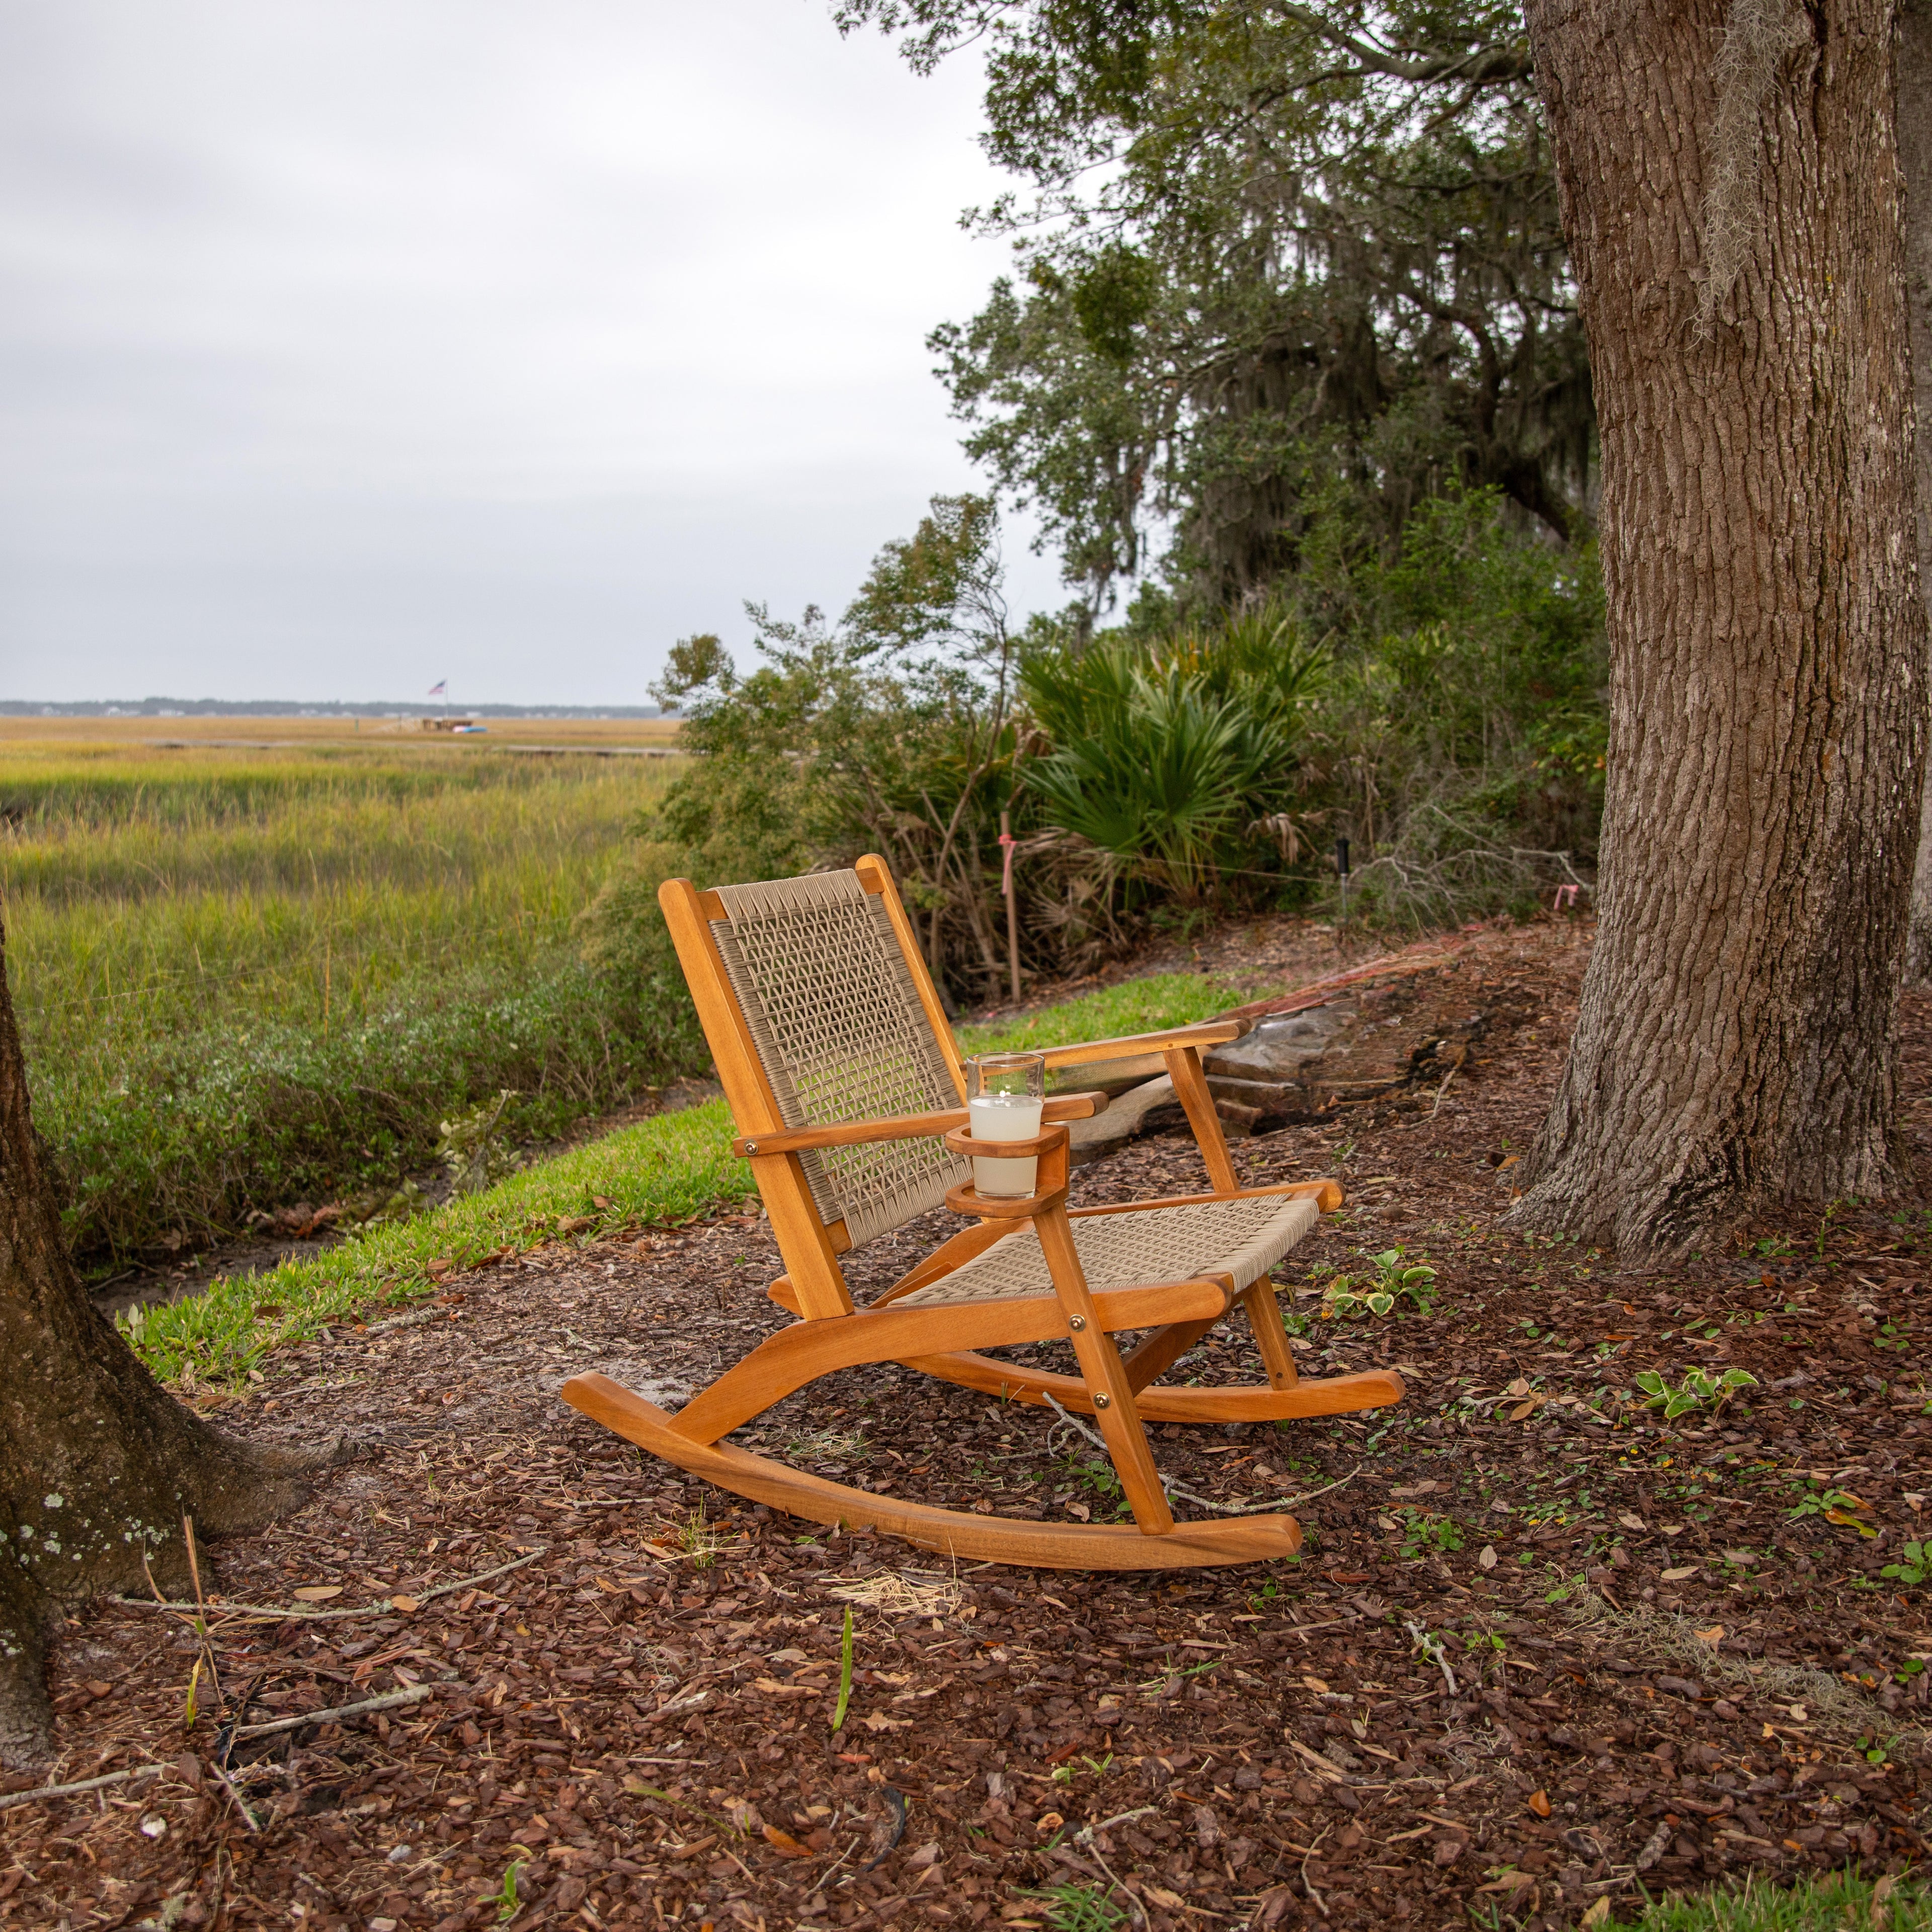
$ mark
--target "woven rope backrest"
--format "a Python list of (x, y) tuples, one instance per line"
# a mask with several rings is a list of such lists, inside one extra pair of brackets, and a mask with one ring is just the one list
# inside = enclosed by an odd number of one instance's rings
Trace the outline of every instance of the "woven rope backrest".
[[(956, 1108), (962, 1102), (923, 1007), (888, 912), (879, 897), (867, 893), (855, 871), (718, 888), (728, 917), (712, 922), (712, 932), (785, 1126), (831, 1126), (858, 1119)], [(941, 1204), (947, 1189), (964, 1180), (968, 1166), (934, 1139), (919, 1138), (807, 1152), (800, 1158), (816, 1206), (826, 1224), (842, 1219), (855, 1245)]]

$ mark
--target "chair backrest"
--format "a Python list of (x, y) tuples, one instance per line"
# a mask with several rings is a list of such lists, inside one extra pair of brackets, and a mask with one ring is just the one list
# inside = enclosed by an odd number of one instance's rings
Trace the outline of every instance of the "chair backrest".
[[(834, 1126), (857, 1119), (958, 1108), (964, 1095), (958, 1056), (883, 860), (868, 857), (856, 868), (721, 888), (698, 898), (736, 1015), (784, 1127)], [(934, 1139), (914, 1138), (807, 1152), (796, 1157), (823, 1225), (842, 1223), (854, 1246), (940, 1204), (947, 1190), (965, 1179), (968, 1166)], [(768, 1124), (748, 1119), (732, 1095), (742, 1132), (770, 1131)], [(706, 1016), (707, 1035), (724, 1071), (724, 1055)]]

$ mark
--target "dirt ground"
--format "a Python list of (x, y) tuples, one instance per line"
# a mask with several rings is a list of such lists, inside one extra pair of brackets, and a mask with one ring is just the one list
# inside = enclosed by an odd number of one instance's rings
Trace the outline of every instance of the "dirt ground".
[[(1155, 1432), (1185, 1510), (1291, 1498), (1308, 1538), (1298, 1562), (1149, 1577), (958, 1567), (885, 1538), (825, 1532), (687, 1482), (559, 1403), (560, 1383), (592, 1366), (673, 1403), (785, 1319), (762, 1292), (779, 1267), (763, 1222), (733, 1216), (627, 1245), (561, 1246), (470, 1271), (430, 1306), (277, 1355), (227, 1420), (251, 1435), (298, 1441), (350, 1429), (380, 1445), (270, 1532), (220, 1546), (211, 1679), (184, 1621), (154, 1608), (101, 1605), (64, 1631), (55, 1666), (64, 1782), (145, 1766), (142, 1778), (0, 1810), (0, 1925), (369, 1928), (1107, 1924), (1064, 1888), (1105, 1895), (1151, 1932), (1274, 1926), (1573, 1925), (1592, 1900), (1844, 1865), (1896, 1871), (1923, 1856), (1932, 1783), (1928, 1615), (1932, 1451), (1926, 1273), (1932, 1214), (1915, 1198), (1742, 1231), (1725, 1252), (1661, 1273), (1500, 1228), (1570, 1028), (1587, 928), (1485, 932), (1431, 984), (1428, 1005), (1480, 1018), (1456, 1076), (1236, 1144), (1237, 1168), (1253, 1180), (1336, 1173), (1349, 1198), (1280, 1271), (1300, 1287), (1304, 1374), (1396, 1365), (1410, 1393), (1394, 1411), (1288, 1426)], [(1031, 1517), (1106, 1518), (1118, 1502), (1097, 1453), (1053, 1416), (886, 1369), (849, 1372), (797, 1396), (736, 1438), (868, 1488)], [(1430, 1309), (1321, 1320), (1321, 1288), (1394, 1246), (1437, 1270)], [(1162, 1135), (1078, 1171), (1077, 1198), (1121, 1200), (1203, 1184), (1191, 1142)], [(1906, 1010), (1906, 1120), (1922, 1174), (1932, 1174), (1932, 1002)], [(1736, 1367), (1756, 1383), (1670, 1420), (1598, 1393)], [(883, 1286), (951, 1223), (942, 1214), (852, 1257), (855, 1287)], [(1207, 1382), (1256, 1377), (1252, 1349), (1236, 1326), (1176, 1372)], [(388, 1696), (386, 1708), (239, 1738), (227, 1732)], [(831, 1728), (847, 1611), (855, 1668), (844, 1728)]]

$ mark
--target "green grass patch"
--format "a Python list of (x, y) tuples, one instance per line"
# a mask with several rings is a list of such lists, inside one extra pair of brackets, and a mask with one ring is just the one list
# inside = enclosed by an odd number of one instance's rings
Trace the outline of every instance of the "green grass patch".
[(1627, 1904), (1605, 1925), (1641, 1927), (1646, 1932), (1850, 1932), (1850, 1928), (1870, 1928), (1870, 1932), (1932, 1932), (1932, 1899), (1922, 1885), (1908, 1880), (1900, 1882), (1874, 1911), (1875, 1883), (1848, 1873), (1839, 1873), (1781, 1888), (1750, 1879), (1741, 1890), (1717, 1892), (1693, 1897), (1672, 1894), (1648, 1903), (1640, 1916), (1633, 1916)]
[(1041, 1048), (1147, 1032), (1202, 1022), (1254, 996), (1207, 975), (1174, 973), (1129, 980), (1055, 1006), (958, 1030), (961, 1046), (968, 1053), (1010, 1052)]
[[(723, 1102), (716, 1101), (629, 1126), (422, 1215), (362, 1231), (315, 1258), (288, 1264), (255, 1277), (218, 1277), (201, 1296), (148, 1312), (128, 1332), (141, 1354), (164, 1379), (223, 1384), (234, 1382), (270, 1348), (310, 1336), (328, 1322), (364, 1317), (379, 1305), (404, 1306), (434, 1292), (432, 1260), (463, 1268), (505, 1250), (522, 1250), (566, 1238), (584, 1243), (643, 1225), (682, 1222), (737, 1204), (752, 1192), (748, 1168), (728, 1152), (734, 1129)], [(1103, 989), (1023, 1017), (1026, 1045), (1058, 1045), (1190, 1022), (1228, 1004), (1228, 991), (1199, 976), (1173, 974)], [(1006, 1024), (962, 1034), (970, 1050), (989, 1050), (1012, 1036)]]
[(424, 1214), (362, 1231), (318, 1256), (252, 1276), (218, 1277), (200, 1297), (142, 1312), (123, 1328), (149, 1367), (161, 1378), (193, 1384), (232, 1383), (271, 1348), (310, 1336), (330, 1322), (374, 1318), (376, 1310), (401, 1308), (436, 1292), (433, 1261), (460, 1270), (498, 1254), (567, 1239), (581, 1244), (642, 1226), (680, 1224), (737, 1204), (752, 1192), (748, 1168), (728, 1150), (734, 1130), (723, 1102), (716, 1101), (627, 1126)]

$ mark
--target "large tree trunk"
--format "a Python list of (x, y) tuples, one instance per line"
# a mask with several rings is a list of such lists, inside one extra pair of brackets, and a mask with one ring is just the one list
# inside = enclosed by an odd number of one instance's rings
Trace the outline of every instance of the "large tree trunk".
[(1927, 710), (1925, 608), (1919, 594), (1889, 0), (1817, 0), (1810, 12), (1772, 1), (1682, 0), (1531, 0), (1527, 12), (1589, 337), (1604, 452), (1602, 536), (1612, 669), (1600, 923), (1564, 1073), (1532, 1157), (1520, 1223), (1614, 1244), (1630, 1258), (1678, 1253), (1766, 1204), (1884, 1193), (1892, 1184), (1893, 1024), (1918, 828)]
[(303, 1455), (255, 1448), (213, 1427), (161, 1389), (88, 1298), (67, 1255), (54, 1202), (36, 1153), (24, 1067), (4, 974), (4, 935), (0, 935), (0, 1766), (20, 1768), (44, 1762), (53, 1749), (52, 1723), (44, 1677), (45, 1634), (59, 1612), (103, 1592), (146, 1589), (145, 1555), (160, 1587), (176, 1594), (189, 1585), (183, 1518), (191, 1518), (198, 1536), (254, 1527), (300, 1500), (300, 1476), (350, 1454), (344, 1444)]
[[(1932, 0), (1902, 0), (1896, 52), (1898, 138), (1906, 202), (1906, 274), (1918, 436), (1916, 461), (1921, 590), (1932, 601)], [(1905, 982), (1917, 987), (1932, 984), (1932, 784), (1928, 784), (1923, 805), (1906, 960)]]

